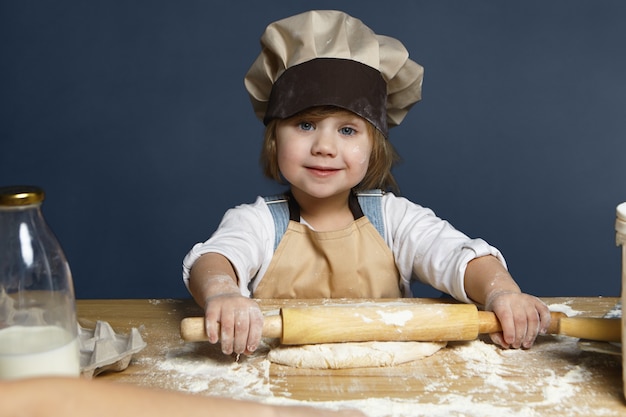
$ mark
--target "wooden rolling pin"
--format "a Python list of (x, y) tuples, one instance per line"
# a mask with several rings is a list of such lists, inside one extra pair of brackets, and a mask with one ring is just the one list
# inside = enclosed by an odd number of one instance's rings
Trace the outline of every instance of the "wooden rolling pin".
[[(501, 331), (500, 323), (493, 312), (479, 311), (476, 306), (471, 304), (429, 304), (379, 305), (374, 304), (355, 305), (296, 307), (282, 307), (279, 315), (264, 315), (263, 337), (280, 339), (282, 344), (289, 345), (347, 342), (376, 341), (457, 341), (474, 340), (481, 334), (491, 333)], [(621, 319), (570, 318), (562, 313), (553, 312), (551, 324), (548, 333), (587, 339), (616, 342), (621, 341)], [(191, 317), (181, 320), (181, 336), (186, 341), (208, 341), (203, 317)]]

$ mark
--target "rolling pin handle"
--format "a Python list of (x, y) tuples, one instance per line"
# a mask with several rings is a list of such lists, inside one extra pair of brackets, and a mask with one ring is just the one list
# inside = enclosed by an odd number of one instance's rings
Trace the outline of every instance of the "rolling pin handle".
[(551, 312), (551, 321), (549, 326), (546, 332), (546, 334), (558, 335), (560, 332), (561, 319), (563, 318), (567, 318), (568, 317), (565, 313), (561, 312)]
[(208, 341), (208, 336), (205, 327), (205, 322), (204, 317), (188, 317), (182, 319), (180, 329), (181, 338), (187, 342), (191, 342)]
[(283, 323), (281, 315), (269, 315), (264, 317), (264, 321), (263, 325), (262, 336), (266, 338), (277, 338), (282, 340), (283, 334)]

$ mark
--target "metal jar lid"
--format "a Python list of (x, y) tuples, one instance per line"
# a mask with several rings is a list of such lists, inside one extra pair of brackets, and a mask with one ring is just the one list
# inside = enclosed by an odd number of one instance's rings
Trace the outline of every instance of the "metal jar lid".
[(23, 206), (41, 203), (44, 199), (45, 195), (44, 191), (40, 187), (34, 186), (7, 186), (3, 187), (0, 187), (0, 206), (5, 206), (14, 207)]

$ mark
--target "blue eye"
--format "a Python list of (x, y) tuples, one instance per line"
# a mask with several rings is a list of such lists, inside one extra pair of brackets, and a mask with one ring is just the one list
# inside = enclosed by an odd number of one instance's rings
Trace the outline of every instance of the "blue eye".
[(300, 122), (298, 125), (301, 130), (310, 131), (308, 130), (313, 130), (314, 127), (312, 123), (308, 122)]
[(350, 127), (343, 127), (340, 129), (340, 133), (344, 135), (353, 135), (356, 133), (355, 129), (354, 129)]

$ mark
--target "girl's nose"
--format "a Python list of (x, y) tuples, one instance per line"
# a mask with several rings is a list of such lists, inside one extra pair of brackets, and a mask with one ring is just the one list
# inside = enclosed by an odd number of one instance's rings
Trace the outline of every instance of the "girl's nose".
[(331, 156), (335, 156), (337, 152), (337, 147), (334, 139), (331, 132), (327, 132), (320, 129), (318, 130), (312, 145), (311, 151), (313, 155)]

